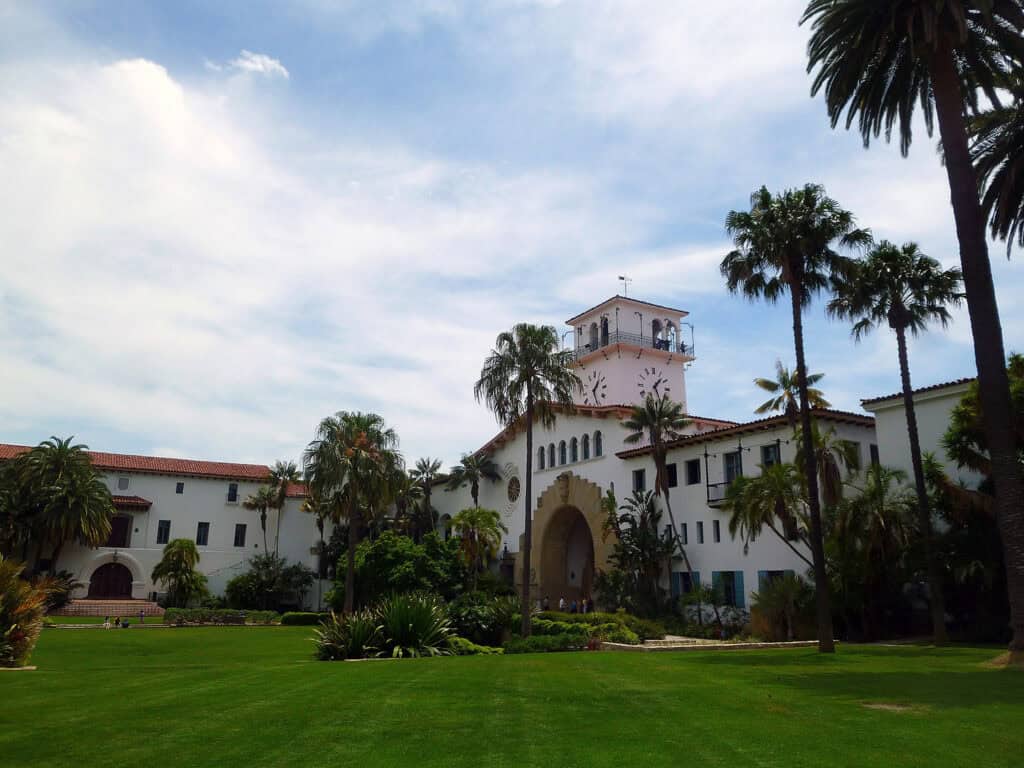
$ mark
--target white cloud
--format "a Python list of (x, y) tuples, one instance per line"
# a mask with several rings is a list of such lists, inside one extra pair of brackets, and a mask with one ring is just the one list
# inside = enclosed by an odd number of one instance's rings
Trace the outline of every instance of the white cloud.
[(257, 74), (270, 78), (278, 77), (289, 80), (290, 74), (281, 61), (266, 54), (256, 53), (243, 49), (236, 58), (223, 65), (208, 59), (204, 60), (205, 68), (216, 73), (227, 69), (245, 73)]

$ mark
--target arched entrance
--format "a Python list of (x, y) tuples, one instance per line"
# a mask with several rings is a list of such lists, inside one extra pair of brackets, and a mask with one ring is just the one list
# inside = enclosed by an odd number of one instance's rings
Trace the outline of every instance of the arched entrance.
[(88, 597), (95, 599), (132, 599), (132, 585), (133, 579), (131, 571), (123, 564), (111, 562), (100, 566), (93, 573), (90, 579)]
[(589, 525), (580, 510), (570, 505), (561, 508), (553, 515), (545, 528), (541, 545), (542, 573), (540, 588), (542, 594), (549, 596), (553, 604), (562, 596), (568, 601), (592, 597), (594, 574), (594, 541)]

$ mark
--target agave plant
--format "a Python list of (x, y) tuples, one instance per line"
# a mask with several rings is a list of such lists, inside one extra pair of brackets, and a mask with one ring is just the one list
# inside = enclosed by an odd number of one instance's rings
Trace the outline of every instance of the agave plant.
[(393, 596), (382, 601), (376, 609), (377, 618), (381, 627), (383, 641), (379, 656), (390, 656), (396, 658), (446, 655), (450, 654), (448, 641), (452, 631), (446, 608), (440, 600), (430, 595), (409, 594)]
[(376, 614), (371, 611), (360, 611), (349, 614), (337, 614), (332, 612), (315, 631), (316, 635), (317, 657), (321, 660), (336, 660), (365, 658), (374, 654), (377, 650), (380, 639), (381, 628)]
[(51, 587), (49, 580), (44, 579), (34, 583), (22, 579), (24, 564), (0, 556), (0, 666), (24, 666), (28, 661), (42, 628), (46, 604)]

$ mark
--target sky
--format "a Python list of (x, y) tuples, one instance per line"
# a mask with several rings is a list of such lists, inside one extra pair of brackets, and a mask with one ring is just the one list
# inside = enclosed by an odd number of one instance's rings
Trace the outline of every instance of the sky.
[[(631, 276), (630, 296), (689, 310), (698, 357), (686, 375), (690, 410), (702, 416), (747, 421), (762, 399), (751, 381), (794, 359), (788, 307), (749, 303), (728, 294), (717, 266), (731, 246), (722, 223), (762, 184), (774, 190), (818, 182), (878, 238), (911, 241), (950, 267), (958, 261), (948, 189), (934, 141), (919, 127), (908, 158), (882, 141), (865, 150), (858, 134), (830, 127), (821, 98), (811, 99), (799, 0), (664, 3), (657, 0), (293, 0), (289, 2), (0, 1), (0, 441), (33, 444), (51, 435), (72, 435), (97, 450), (264, 463), (299, 458), (321, 418), (339, 410), (377, 411), (395, 429), (408, 463), (429, 454), (449, 464), (488, 441), (499, 426), (471, 390), (497, 334), (521, 320), (564, 327), (564, 320), (622, 290), (617, 275)], [(885, 328), (855, 345), (847, 325), (827, 319), (819, 300), (805, 318), (809, 368), (826, 374), (820, 386), (836, 408), (860, 411), (860, 400), (899, 389), (895, 341)], [(912, 376), (919, 386), (975, 374), (967, 311), (958, 310), (949, 329), (934, 328), (911, 344)], [(992, 255), (1007, 350), (1024, 349), (1024, 272), (999, 243)]]

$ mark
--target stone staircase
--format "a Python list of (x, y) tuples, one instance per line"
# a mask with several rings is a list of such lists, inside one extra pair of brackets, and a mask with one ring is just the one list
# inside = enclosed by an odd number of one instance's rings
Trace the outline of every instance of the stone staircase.
[(114, 600), (88, 599), (75, 599), (59, 610), (53, 611), (54, 615), (100, 617), (109, 616), (113, 619), (118, 616), (129, 619), (137, 618), (141, 612), (147, 617), (160, 617), (164, 615), (164, 609), (152, 601), (126, 599)]

